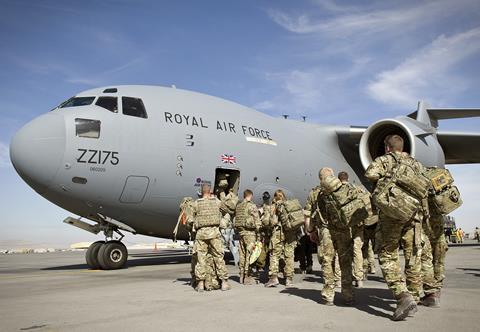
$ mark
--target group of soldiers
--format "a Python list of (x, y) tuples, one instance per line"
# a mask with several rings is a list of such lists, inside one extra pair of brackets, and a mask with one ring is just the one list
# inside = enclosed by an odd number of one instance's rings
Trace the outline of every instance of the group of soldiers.
[[(189, 231), (195, 234), (192, 261), (192, 284), (198, 292), (215, 289), (229, 290), (228, 275), (224, 259), (224, 242), (221, 234), (232, 227), (239, 236), (239, 272), (241, 284), (250, 285), (257, 283), (255, 269), (268, 267), (268, 280), (265, 287), (274, 287), (280, 284), (279, 275), (282, 268), (286, 287), (294, 286), (294, 252), (299, 239), (304, 234), (317, 244), (324, 282), (321, 294), (323, 303), (330, 306), (334, 305), (335, 288), (340, 277), (342, 298), (345, 305), (354, 305), (354, 287), (362, 287), (367, 274), (375, 272), (372, 247), (376, 250), (385, 281), (397, 301), (397, 307), (391, 319), (398, 321), (415, 315), (418, 303), (432, 308), (440, 306), (440, 291), (443, 285), (445, 255), (447, 247), (443, 231), (443, 215), (429, 206), (427, 198), (421, 197), (416, 201), (395, 191), (399, 189), (390, 183), (393, 177), (400, 183), (399, 170), (413, 174), (424, 174), (427, 169), (419, 162), (403, 151), (403, 139), (397, 135), (390, 135), (385, 138), (385, 155), (376, 158), (367, 169), (365, 176), (373, 185), (373, 196), (362, 187), (349, 183), (347, 172), (340, 172), (336, 177), (332, 168), (324, 167), (319, 172), (320, 184), (311, 190), (304, 207), (299, 206), (298, 200), (288, 200), (282, 190), (276, 190), (271, 201), (268, 191), (263, 194), (263, 205), (259, 207), (252, 201), (253, 193), (250, 189), (245, 190), (241, 201), (223, 179), (219, 184), (220, 191), (212, 194), (210, 184), (202, 185), (202, 197), (197, 200), (184, 199), (181, 206), (186, 225)], [(405, 265), (403, 275), (399, 257), (399, 249), (404, 251)], [(252, 256), (259, 250), (264, 254), (262, 259), (252, 260)], [(389, 206), (394, 201), (401, 197), (400, 204)]]

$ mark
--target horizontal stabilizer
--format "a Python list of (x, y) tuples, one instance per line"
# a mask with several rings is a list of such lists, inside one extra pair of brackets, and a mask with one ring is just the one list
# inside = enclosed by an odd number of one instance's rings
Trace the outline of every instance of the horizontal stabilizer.
[(407, 115), (411, 118), (415, 119), (420, 122), (430, 125), (436, 128), (438, 127), (438, 120), (455, 119), (476, 117), (480, 117), (480, 108), (433, 108), (429, 106), (426, 102), (420, 101), (418, 104), (417, 112), (416, 110), (414, 113)]

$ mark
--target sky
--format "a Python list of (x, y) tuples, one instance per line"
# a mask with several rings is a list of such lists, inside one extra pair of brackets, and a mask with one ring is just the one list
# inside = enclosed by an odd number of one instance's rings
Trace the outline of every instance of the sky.
[[(408, 114), (415, 110), (418, 100), (424, 100), (434, 107), (480, 107), (480, 4), (479, 0), (397, 1), (345, 1), (323, 0), (297, 1), (138, 1), (116, 0), (92, 1), (0, 0), (0, 247), (25, 246), (64, 246), (72, 242), (96, 240), (94, 236), (61, 223), (70, 213), (48, 202), (28, 187), (16, 174), (9, 160), (9, 143), (15, 132), (26, 123), (83, 90), (106, 85), (133, 84), (171, 85), (228, 99), (277, 117), (287, 113), (293, 118), (307, 117), (310, 122), (367, 126), (377, 120)], [(453, 213), (459, 226), (470, 232), (479, 223), (480, 208), (478, 202), (480, 165), (449, 166), (464, 198), (464, 206)], [(441, 121), (441, 130), (480, 131), (480, 119)], [(139, 236), (127, 236), (126, 243), (153, 242)]]

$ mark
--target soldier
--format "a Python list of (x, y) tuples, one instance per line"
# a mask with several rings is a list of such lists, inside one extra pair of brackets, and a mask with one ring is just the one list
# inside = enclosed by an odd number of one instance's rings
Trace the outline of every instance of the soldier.
[(263, 269), (265, 270), (268, 264), (269, 256), (269, 247), (272, 229), (271, 222), (273, 211), (273, 207), (270, 201), (271, 196), (269, 192), (265, 191), (262, 195), (263, 204), (259, 210), (260, 214), (261, 225), (260, 234), (260, 240), (262, 243), (262, 251), (260, 256), (257, 260), (255, 264), (256, 264), (257, 269)]
[(477, 227), (476, 226), (474, 233), (474, 239), (478, 240), (477, 241), (477, 243), (480, 243), (480, 229)]
[[(362, 250), (364, 239), (364, 222), (360, 221), (351, 227), (353, 242), (353, 277), (355, 286), (359, 288), (363, 287), (364, 272), (363, 269), (363, 257)], [(352, 186), (364, 194), (366, 193), (364, 189), (353, 185), (349, 183), (349, 176), (347, 172), (343, 171), (338, 174), (339, 180), (344, 184)]]
[(445, 258), (448, 247), (444, 232), (444, 222), (445, 216), (441, 214), (433, 209), (430, 209), (430, 216), (429, 221), (423, 224), (424, 234), (424, 244), (421, 257), (422, 267), (423, 288), (425, 295), (421, 301), (422, 305), (436, 308), (440, 306), (440, 295), (443, 284), (445, 269)]
[[(420, 181), (419, 174), (423, 174), (424, 168), (420, 163), (403, 151), (404, 143), (402, 138), (398, 135), (390, 135), (385, 138), (385, 155), (376, 158), (368, 168), (364, 176), (377, 186), (374, 191), (375, 203), (379, 209), (379, 223), (382, 241), (379, 247), (379, 259), (384, 278), (388, 286), (392, 291), (397, 301), (397, 307), (392, 317), (394, 321), (404, 320), (407, 316), (412, 316), (417, 310), (416, 302), (411, 293), (418, 294), (421, 288), (421, 266), (419, 256), (421, 249), (421, 222), (423, 218), (424, 200), (404, 193), (391, 179), (400, 166), (407, 165), (402, 169), (412, 171), (407, 179), (409, 184)], [(401, 271), (398, 250), (401, 244), (404, 251), (406, 283)], [(428, 183), (418, 187), (428, 190)], [(389, 196), (393, 191), (397, 196)], [(383, 203), (390, 201), (389, 206)]]
[[(321, 187), (319, 184), (309, 192), (304, 209), (305, 217), (305, 229), (313, 243), (317, 243), (317, 254), (319, 262), (322, 268), (324, 281), (325, 284), (329, 283), (333, 287), (340, 282), (341, 276), (338, 260), (328, 228), (327, 222), (322, 217), (318, 205), (318, 196), (321, 191)], [(321, 179), (321, 174), (319, 171), (319, 179)]]
[(253, 193), (249, 188), (243, 192), (244, 200), (236, 206), (235, 215), (235, 228), (240, 236), (240, 243), (239, 247), (240, 259), (239, 263), (240, 271), (240, 283), (247, 285), (251, 285), (256, 282), (252, 276), (252, 270), (250, 264), (250, 258), (257, 239), (257, 235), (261, 226), (258, 209), (252, 201)]
[(234, 241), (234, 234), (233, 221), (235, 214), (235, 208), (239, 201), (238, 197), (233, 188), (228, 189), (228, 182), (224, 176), (218, 183), (217, 197), (221, 200), (222, 204), (220, 209), (223, 216), (223, 220), (222, 221), (225, 227), (221, 229), (221, 233), (225, 248), (226, 246), (230, 251), (234, 259), (235, 265), (238, 266), (239, 262), (239, 256), (238, 249)]
[(286, 280), (286, 287), (293, 287), (294, 265), (294, 251), (296, 246), (297, 240), (296, 232), (283, 229), (282, 223), (288, 218), (288, 214), (285, 208), (284, 204), (286, 200), (285, 193), (281, 190), (277, 190), (274, 195), (274, 218), (272, 223), (273, 227), (271, 242), (271, 248), (269, 272), (269, 279), (265, 286), (266, 287), (274, 287), (278, 285), (279, 262), (283, 251), (285, 263), (284, 274)]
[[(349, 225), (352, 222), (344, 220), (340, 217), (339, 211), (340, 207), (336, 197), (337, 193), (343, 195), (343, 200), (349, 200), (350, 196), (356, 195), (357, 190), (351, 188), (345, 183), (342, 184), (334, 175), (333, 170), (329, 168), (322, 168), (320, 172), (322, 189), (318, 196), (318, 204), (321, 214), (327, 222), (334, 248), (338, 253), (341, 272), (341, 292), (345, 305), (352, 305), (354, 301), (353, 297), (352, 278), (353, 242)], [(335, 292), (335, 288), (331, 281), (333, 278), (333, 271), (327, 266), (324, 272), (325, 284), (322, 290), (322, 299), (326, 305), (333, 305)], [(334, 179), (337, 183), (335, 190), (330, 185)]]
[(221, 214), (220, 209), (221, 203), (216, 197), (212, 197), (209, 184), (202, 184), (202, 197), (195, 202), (194, 210), (195, 226), (196, 231), (195, 245), (198, 261), (195, 267), (195, 274), (197, 282), (196, 290), (200, 292), (204, 291), (208, 265), (208, 253), (211, 254), (216, 268), (218, 277), (221, 279), (221, 287), (222, 291), (230, 290), (230, 286), (228, 282), (228, 274), (224, 260), (224, 250), (220, 232)]

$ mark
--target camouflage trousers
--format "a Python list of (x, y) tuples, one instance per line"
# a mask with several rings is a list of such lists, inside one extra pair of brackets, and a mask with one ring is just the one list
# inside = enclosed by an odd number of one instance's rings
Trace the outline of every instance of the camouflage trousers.
[[(393, 293), (396, 298), (402, 293), (409, 292), (413, 295), (415, 299), (419, 299), (419, 295), (422, 289), (421, 266), (421, 262), (420, 258), (421, 252), (421, 234), (422, 232), (420, 223), (411, 221), (403, 221), (389, 218), (380, 214), (379, 222), (382, 241), (379, 248), (379, 260), (383, 275), (388, 287)], [(405, 277), (403, 276), (400, 264), (399, 253), (399, 247), (401, 243), (404, 252), (405, 264)]]
[(370, 271), (375, 270), (375, 259), (373, 249), (374, 245), (375, 247), (375, 242), (376, 224), (373, 225), (364, 227), (364, 242), (362, 247), (363, 263), (364, 275), (366, 275), (370, 269)]
[(329, 283), (335, 287), (335, 282), (341, 280), (341, 272), (340, 268), (338, 255), (335, 250), (333, 244), (330, 234), (330, 232), (327, 227), (322, 227), (318, 230), (319, 238), (319, 243), (317, 249), (317, 257), (320, 264), (322, 268), (322, 272), (325, 284)]
[(253, 232), (245, 231), (240, 232), (239, 249), (239, 264), (240, 274), (245, 276), (251, 275), (251, 268), (249, 262), (253, 247), (256, 241), (256, 233), (252, 231)]
[[(206, 276), (204, 281), (204, 285), (206, 290), (215, 290), (220, 288), (221, 286), (213, 260), (213, 256), (209, 253), (207, 253), (207, 264), (205, 272), (206, 272)], [(197, 283), (195, 275), (195, 269), (198, 262), (198, 258), (195, 243), (192, 250), (191, 263), (191, 274), (192, 280), (191, 285), (195, 288)]]
[(424, 227), (425, 234), (424, 239), (424, 244), (421, 257), (422, 268), (423, 288), (425, 294), (430, 294), (441, 290), (443, 285), (445, 266), (445, 258), (448, 247), (444, 234), (443, 220), (443, 216), (432, 216), (429, 222), (430, 228)]
[[(352, 274), (353, 248), (353, 241), (350, 230), (347, 229), (343, 230), (330, 229), (329, 231), (334, 248), (338, 254), (340, 268), (341, 270), (341, 283), (342, 287), (341, 292), (344, 300), (349, 301), (353, 299)], [(334, 274), (332, 268), (333, 264), (325, 264), (323, 274), (325, 282), (324, 286), (321, 292), (322, 298), (327, 301), (333, 301), (335, 293), (335, 289)], [(333, 256), (331, 251), (329, 256), (327, 253), (327, 259), (333, 261)]]
[(285, 261), (284, 276), (288, 278), (292, 278), (294, 274), (294, 251), (297, 244), (297, 238), (295, 232), (284, 232), (280, 229), (276, 228), (272, 233), (270, 241), (270, 254), (269, 277), (277, 276), (279, 272), (279, 264), (283, 253), (284, 261)]
[(353, 267), (352, 271), (354, 280), (359, 281), (363, 280), (364, 276), (364, 272), (363, 265), (364, 264), (363, 257), (362, 249), (364, 241), (364, 229), (363, 225), (361, 226), (356, 226), (352, 227), (353, 251)]
[(218, 276), (222, 281), (228, 279), (228, 274), (225, 263), (224, 258), (224, 253), (223, 242), (220, 236), (215, 238), (209, 239), (196, 239), (194, 244), (197, 258), (197, 263), (195, 266), (195, 276), (197, 281), (201, 280), (205, 281), (207, 276), (207, 272), (209, 269), (209, 261), (208, 256), (211, 255), (216, 272)]

